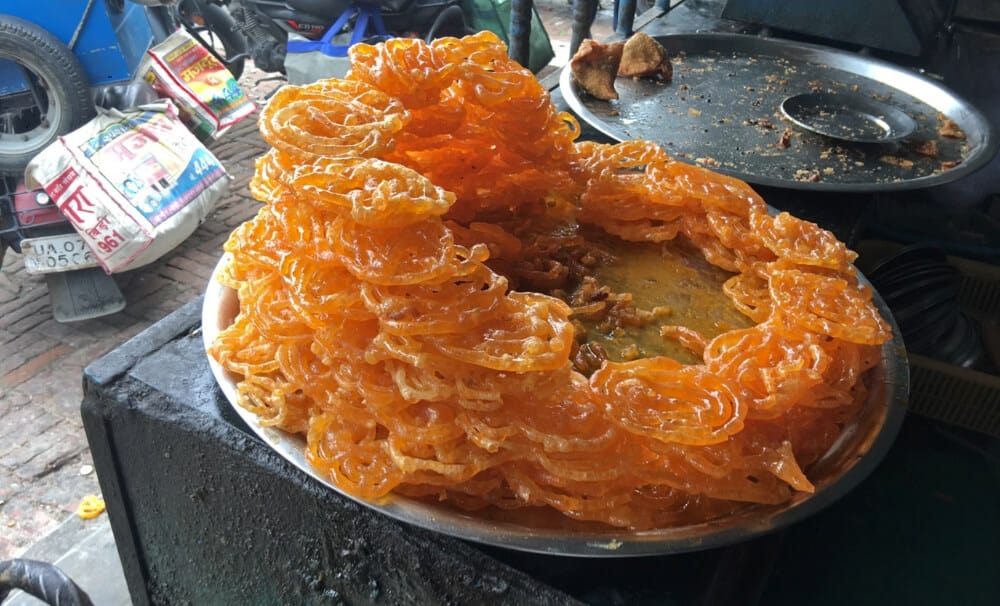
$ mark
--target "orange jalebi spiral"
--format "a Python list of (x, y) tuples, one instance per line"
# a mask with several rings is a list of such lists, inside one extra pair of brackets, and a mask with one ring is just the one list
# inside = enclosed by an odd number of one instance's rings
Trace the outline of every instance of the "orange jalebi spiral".
[[(350, 212), (350, 218), (361, 225), (377, 227), (403, 227), (422, 221), (428, 216), (443, 215), (455, 202), (454, 194), (444, 190), (411, 169), (381, 160), (364, 158), (320, 158), (313, 162), (299, 166), (287, 184), (301, 197), (342, 207)], [(378, 184), (373, 187), (368, 184), (373, 181)], [(400, 204), (399, 200), (406, 200), (406, 204)]]
[[(268, 425), (306, 435), (308, 461), (341, 489), (365, 499), (394, 492), (416, 498), (443, 499), (463, 509), (548, 507), (573, 518), (639, 529), (698, 521), (733, 512), (747, 503), (781, 503), (795, 491), (814, 490), (803, 469), (825, 453), (866, 396), (865, 372), (876, 364), (888, 330), (850, 264), (855, 256), (827, 231), (786, 214), (771, 216), (764, 201), (744, 182), (671, 159), (659, 146), (641, 140), (609, 145), (575, 141), (580, 129), (572, 117), (558, 112), (534, 77), (511, 60), (496, 35), (483, 33), (461, 39), (411, 40), (352, 46), (348, 77), (280, 89), (260, 116), (261, 133), (273, 149), (259, 159), (249, 190), (266, 205), (230, 236), (220, 280), (239, 295), (239, 314), (208, 349), (220, 365), (239, 376), (237, 401)], [(625, 362), (606, 361), (588, 378), (573, 368), (578, 319), (610, 293), (599, 289), (571, 310), (566, 289), (609, 257), (588, 245), (583, 225), (635, 242), (682, 241), (731, 274), (722, 290), (755, 325), (706, 338), (690, 327), (661, 325), (661, 338), (678, 340), (702, 362), (687, 365), (658, 355)]]
[(823, 372), (830, 363), (830, 357), (819, 344), (819, 336), (804, 333), (801, 339), (784, 337), (764, 323), (748, 329), (731, 331), (713, 339), (705, 348), (706, 367), (717, 374), (734, 378), (742, 391), (742, 399), (748, 402), (750, 418), (772, 418), (813, 397), (812, 390), (824, 382)]
[(826, 268), (840, 272), (849, 272), (851, 263), (856, 259), (857, 254), (850, 250), (831, 233), (824, 230), (817, 229), (815, 225), (786, 213), (781, 213), (776, 216), (757, 214), (752, 217), (752, 230), (769, 250), (781, 255), (786, 261), (799, 264)]
[(860, 344), (877, 344), (885, 341), (887, 325), (871, 302), (871, 289), (847, 277), (831, 276), (794, 269), (775, 269), (770, 276), (770, 291), (777, 316), (788, 324), (794, 325), (793, 333), (805, 330)]
[(462, 66), (461, 62), (454, 61), (441, 41), (430, 45), (415, 45), (404, 39), (393, 39), (377, 45), (355, 44), (349, 50), (351, 69), (346, 80), (362, 82), (399, 100), (409, 110), (417, 110), (439, 103), (442, 95), (452, 84)]
[(351, 156), (370, 156), (387, 150), (392, 145), (392, 138), (406, 123), (408, 116), (398, 100), (362, 83), (327, 80), (318, 85), (307, 87), (283, 86), (274, 96), (262, 112), (258, 120), (261, 136), (273, 147), (296, 158), (314, 158), (327, 155), (336, 157)]
[(704, 366), (684, 365), (668, 358), (660, 357), (625, 363), (607, 363), (592, 376), (591, 385), (607, 409), (608, 416), (628, 432), (662, 442), (689, 445), (703, 445), (719, 443), (741, 430), (746, 413), (746, 401), (739, 398), (735, 384)]
[(361, 44), (351, 47), (352, 67), (347, 79), (368, 85), (395, 96), (406, 108), (406, 124), (395, 134), (392, 147), (369, 154), (413, 169), (458, 197), (450, 215), (467, 222), (481, 213), (509, 209), (512, 205), (541, 204), (552, 191), (552, 180), (561, 178), (563, 188), (573, 185), (567, 165), (579, 127), (572, 115), (557, 112), (538, 81), (509, 57), (495, 33), (483, 32), (463, 39), (443, 38), (428, 44), (416, 44), (404, 39), (373, 46)]
[(578, 145), (578, 162), (583, 173), (588, 179), (585, 190), (580, 199), (580, 211), (577, 217), (580, 222), (600, 226), (608, 232), (628, 240), (665, 241), (674, 239), (683, 227), (682, 219), (691, 201), (681, 196), (673, 198), (662, 197), (655, 200), (660, 204), (651, 204), (650, 190), (656, 187), (650, 173), (655, 165), (672, 161), (660, 147), (648, 142), (636, 140), (614, 146), (583, 142)]

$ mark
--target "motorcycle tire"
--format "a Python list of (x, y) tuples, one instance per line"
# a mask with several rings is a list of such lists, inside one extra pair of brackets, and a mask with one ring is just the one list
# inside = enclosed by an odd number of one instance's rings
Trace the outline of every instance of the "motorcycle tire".
[(61, 136), (78, 128), (96, 115), (96, 110), (90, 94), (90, 84), (79, 61), (70, 49), (51, 33), (28, 21), (3, 14), (0, 18), (0, 59), (10, 60), (21, 67), (30, 83), (35, 107), (13, 108), (9, 105), (17, 94), (0, 97), (0, 175), (20, 176), (32, 158)]
[[(210, 3), (206, 0), (182, 0), (178, 7), (181, 23), (200, 43), (211, 51), (229, 70), (237, 81), (241, 77), (245, 68), (247, 49), (247, 40), (239, 30), (235, 21), (226, 8)], [(222, 52), (211, 43), (216, 38), (222, 47)]]

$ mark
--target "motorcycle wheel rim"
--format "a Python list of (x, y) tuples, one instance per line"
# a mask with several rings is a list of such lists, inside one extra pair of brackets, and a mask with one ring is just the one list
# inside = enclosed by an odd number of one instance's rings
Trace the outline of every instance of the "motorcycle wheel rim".
[(43, 73), (27, 61), (0, 55), (0, 60), (8, 60), (20, 66), (29, 83), (30, 91), (34, 99), (34, 107), (22, 109), (16, 117), (0, 108), (0, 143), (4, 152), (12, 154), (23, 154), (37, 150), (40, 142), (50, 141), (56, 137), (61, 126), (63, 109), (59, 96), (53, 89)]

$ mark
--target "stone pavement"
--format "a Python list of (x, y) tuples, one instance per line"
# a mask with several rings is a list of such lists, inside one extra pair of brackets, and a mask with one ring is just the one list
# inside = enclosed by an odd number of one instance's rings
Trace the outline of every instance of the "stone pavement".
[[(257, 131), (255, 116), (235, 126), (210, 147), (233, 178), (228, 192), (212, 213), (187, 241), (153, 264), (115, 277), (128, 303), (124, 310), (116, 314), (82, 322), (62, 324), (53, 320), (45, 278), (26, 274), (20, 255), (8, 250), (0, 274), (0, 560), (17, 557), (70, 518), (84, 496), (101, 493), (83, 430), (79, 410), (82, 399), (82, 371), (86, 365), (202, 293), (232, 229), (255, 214), (260, 205), (250, 197), (247, 186), (254, 169), (253, 160), (268, 149)], [(571, 4), (566, 0), (536, 0), (536, 5), (557, 52), (555, 64), (565, 63), (571, 27)], [(249, 66), (240, 84), (258, 104), (263, 104), (267, 94), (281, 82), (259, 82), (265, 75)], [(610, 35), (610, 1), (595, 21), (594, 37)]]

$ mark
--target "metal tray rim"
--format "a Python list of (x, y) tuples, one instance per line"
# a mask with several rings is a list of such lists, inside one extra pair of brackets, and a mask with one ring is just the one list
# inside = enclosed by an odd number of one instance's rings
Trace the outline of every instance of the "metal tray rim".
[[(968, 158), (957, 166), (949, 170), (908, 180), (877, 183), (808, 182), (776, 178), (765, 174), (759, 175), (713, 166), (712, 170), (758, 185), (800, 190), (854, 193), (902, 191), (926, 188), (952, 182), (968, 175), (983, 167), (995, 156), (1000, 145), (995, 129), (979, 110), (963, 101), (942, 85), (913, 71), (876, 58), (857, 55), (822, 45), (744, 34), (714, 33), (685, 33), (654, 36), (657, 40), (693, 40), (699, 43), (710, 42), (729, 50), (737, 48), (749, 51), (777, 51), (783, 54), (793, 54), (796, 58), (821, 62), (858, 74), (869, 72), (887, 85), (890, 77), (895, 78), (890, 85), (919, 99), (950, 116), (957, 111), (962, 114), (963, 122), (975, 124), (976, 140)], [(577, 91), (569, 64), (562, 68), (559, 78), (559, 89), (570, 109), (585, 122), (606, 136), (618, 142), (632, 138), (619, 128), (602, 120), (587, 108)], [(693, 160), (677, 157), (679, 161), (698, 165)]]
[[(774, 507), (754, 506), (728, 517), (699, 524), (637, 532), (611, 528), (603, 532), (569, 532), (564, 530), (540, 529), (477, 517), (448, 507), (397, 496), (375, 501), (365, 500), (345, 492), (313, 469), (305, 459), (305, 438), (261, 425), (257, 417), (236, 404), (235, 379), (206, 353), (210, 368), (227, 401), (236, 413), (259, 438), (280, 456), (321, 484), (342, 496), (399, 521), (461, 539), (502, 548), (543, 554), (589, 558), (630, 557), (676, 554), (711, 549), (745, 541), (803, 520), (830, 505), (850, 491), (872, 472), (884, 457), (895, 440), (905, 415), (909, 386), (909, 369), (899, 329), (883, 300), (875, 293), (875, 303), (891, 326), (895, 337), (881, 347), (882, 364), (876, 368), (879, 372), (870, 391), (869, 403), (877, 397), (884, 399), (877, 424), (865, 436), (863, 453), (844, 464), (847, 470), (828, 484), (817, 484), (817, 492), (812, 495), (797, 493), (790, 502)], [(202, 310), (202, 335), (206, 349), (228, 320), (225, 310), (239, 305), (236, 292), (220, 284), (217, 279), (227, 258), (224, 254), (214, 270), (205, 293)]]

